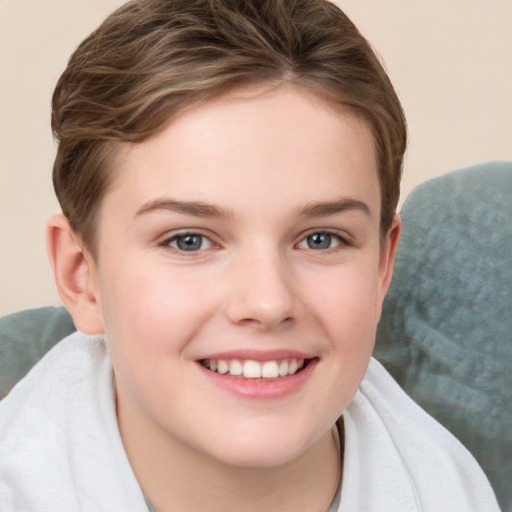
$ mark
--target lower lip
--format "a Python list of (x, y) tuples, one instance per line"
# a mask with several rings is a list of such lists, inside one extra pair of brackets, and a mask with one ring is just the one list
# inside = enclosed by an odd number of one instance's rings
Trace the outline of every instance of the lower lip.
[(269, 400), (282, 398), (299, 390), (311, 376), (318, 362), (318, 358), (309, 361), (306, 367), (298, 373), (274, 380), (252, 379), (248, 379), (232, 376), (228, 374), (222, 375), (207, 369), (198, 362), (198, 366), (201, 371), (213, 384), (230, 393), (244, 398), (253, 399)]

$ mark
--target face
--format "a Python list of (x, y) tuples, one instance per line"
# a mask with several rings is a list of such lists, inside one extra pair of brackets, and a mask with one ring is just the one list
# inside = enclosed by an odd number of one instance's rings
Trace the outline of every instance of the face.
[(201, 453), (216, 460), (235, 465), (272, 466), (292, 460), (330, 432), (331, 427), (352, 398), (366, 370), (373, 347), (376, 326), (388, 281), (396, 237), (389, 237), (381, 247), (379, 236), (380, 195), (372, 136), (367, 126), (349, 113), (336, 112), (311, 93), (287, 85), (270, 91), (239, 93), (199, 107), (180, 116), (154, 137), (141, 144), (124, 146), (119, 176), (101, 205), (97, 258), (90, 268), (98, 312), (107, 337), (115, 375), (121, 430), (131, 424), (144, 426), (145, 433)]

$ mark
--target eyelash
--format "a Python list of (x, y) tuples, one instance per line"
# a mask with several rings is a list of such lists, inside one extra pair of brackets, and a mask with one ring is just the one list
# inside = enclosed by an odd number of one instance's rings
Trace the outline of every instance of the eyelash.
[(334, 251), (339, 248), (345, 246), (350, 246), (351, 244), (347, 238), (342, 236), (337, 232), (326, 230), (314, 230), (307, 233), (301, 238), (297, 244), (298, 247), (300, 244), (304, 243), (308, 244), (308, 239), (316, 235), (325, 236), (330, 237), (330, 241), (335, 241), (336, 243), (334, 246), (325, 248), (315, 248), (308, 246), (303, 248), (309, 250), (316, 251), (329, 252)]
[[(170, 247), (180, 253), (197, 253), (206, 250), (220, 247), (210, 237), (202, 233), (195, 231), (185, 231), (176, 233), (162, 241), (157, 245), (164, 247)], [(346, 237), (341, 236), (339, 233), (327, 230), (315, 230), (304, 234), (301, 239), (294, 245), (300, 249), (303, 249), (322, 252), (330, 252), (334, 251), (340, 247), (352, 245)], [(311, 247), (308, 240), (315, 235), (329, 237), (330, 245), (333, 241), (336, 242), (334, 246), (324, 247)], [(188, 237), (196, 237), (201, 239), (199, 247), (194, 249), (188, 250), (183, 248), (178, 245), (180, 239), (185, 239)], [(203, 245), (206, 240), (209, 246), (204, 249)], [(190, 240), (189, 247), (193, 247), (193, 240)], [(307, 247), (301, 247), (300, 244), (307, 244)], [(177, 246), (172, 245), (175, 241)]]
[(213, 242), (211, 238), (199, 232), (193, 231), (183, 232), (176, 233), (162, 241), (157, 245), (164, 247), (170, 247), (178, 251), (183, 253), (190, 252), (199, 252), (206, 249), (200, 249), (192, 250), (188, 251), (179, 247), (180, 246), (176, 247), (172, 245), (173, 242), (177, 242), (177, 244), (180, 239), (184, 239), (188, 237), (197, 237), (201, 239), (201, 246), (204, 241), (208, 241), (210, 245), (207, 249), (218, 247), (218, 245)]

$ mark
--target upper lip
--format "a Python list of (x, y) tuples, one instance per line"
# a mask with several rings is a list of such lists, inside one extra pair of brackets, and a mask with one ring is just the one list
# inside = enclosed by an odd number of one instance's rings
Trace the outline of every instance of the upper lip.
[(206, 360), (231, 360), (235, 359), (242, 360), (252, 360), (261, 362), (274, 360), (291, 359), (311, 359), (317, 356), (301, 351), (286, 349), (262, 350), (254, 349), (240, 349), (207, 354), (198, 358), (197, 361)]

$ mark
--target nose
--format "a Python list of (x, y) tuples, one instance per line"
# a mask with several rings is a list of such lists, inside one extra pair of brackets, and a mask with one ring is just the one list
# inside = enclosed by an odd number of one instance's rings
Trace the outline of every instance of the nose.
[(301, 316), (303, 309), (292, 270), (287, 262), (277, 254), (262, 254), (240, 259), (236, 264), (230, 279), (231, 283), (226, 311), (226, 315), (231, 322), (238, 325), (251, 325), (265, 331), (269, 331), (294, 322)]

